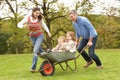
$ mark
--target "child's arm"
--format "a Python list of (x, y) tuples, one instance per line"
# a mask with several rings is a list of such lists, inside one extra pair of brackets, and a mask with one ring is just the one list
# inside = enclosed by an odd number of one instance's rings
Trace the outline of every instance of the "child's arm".
[(53, 52), (57, 50), (58, 50), (59, 46), (60, 45), (55, 45), (57, 46), (52, 49)]
[(69, 41), (66, 46), (66, 49), (71, 52), (77, 51), (76, 50), (76, 46), (75, 41)]

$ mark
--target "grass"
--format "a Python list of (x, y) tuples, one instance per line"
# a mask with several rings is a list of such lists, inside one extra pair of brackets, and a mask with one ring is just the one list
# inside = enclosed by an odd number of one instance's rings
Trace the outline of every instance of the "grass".
[[(119, 65), (120, 57), (120, 49), (98, 49), (100, 50), (96, 50), (97, 55), (99, 56), (103, 64), (104, 68), (99, 70), (95, 68), (97, 66), (94, 64), (89, 67), (90, 68), (85, 69), (82, 67), (85, 63), (85, 62), (81, 56), (77, 59), (77, 70), (73, 72), (74, 71), (67, 70), (69, 71), (62, 71), (61, 67), (59, 65), (55, 65), (55, 70), (56, 68), (54, 75), (52, 76), (45, 77), (41, 75), (41, 74), (37, 72), (38, 73), (32, 73), (29, 71), (31, 66), (32, 58), (32, 54), (24, 54), (8, 55), (0, 55), (0, 80), (120, 80), (119, 75), (120, 77), (120, 63)], [(37, 65), (37, 69), (39, 69), (39, 67), (43, 60), (41, 59), (40, 58)], [(74, 65), (72, 61), (70, 61), (71, 68), (72, 67), (74, 67)]]

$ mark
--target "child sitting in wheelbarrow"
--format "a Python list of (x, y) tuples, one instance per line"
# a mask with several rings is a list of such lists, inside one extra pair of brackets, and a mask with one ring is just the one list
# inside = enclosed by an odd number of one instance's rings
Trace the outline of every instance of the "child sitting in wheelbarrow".
[(55, 47), (50, 51), (55, 52), (61, 52), (66, 51), (65, 46), (66, 37), (62, 36), (61, 35), (58, 39), (58, 45), (57, 43), (56, 47)]
[(66, 52), (64, 51), (75, 52), (76, 50), (75, 37), (75, 36), (74, 32), (71, 31), (67, 32), (66, 37), (62, 36), (61, 35), (58, 39), (58, 43), (57, 46), (52, 49), (51, 51), (54, 52)]
[[(73, 71), (76, 70), (77, 67), (76, 62), (76, 56), (75, 51), (76, 51), (75, 47), (76, 49), (75, 38), (74, 32), (70, 31), (68, 33), (67, 31), (66, 37), (64, 36), (60, 36), (58, 39), (58, 43), (48, 54), (41, 56), (41, 57), (45, 59), (44, 63), (43, 61), (40, 67), (40, 73), (44, 76), (49, 76), (54, 74), (55, 70), (55, 65), (58, 64), (59, 64), (61, 68), (65, 71), (69, 68), (69, 69)], [(71, 60), (74, 60), (75, 68), (71, 68), (68, 62), (69, 61)], [(62, 63), (65, 62), (66, 66), (63, 67), (61, 64)], [(64, 68), (65, 67), (67, 68)]]
[(68, 32), (67, 32), (66, 36), (66, 40), (65, 44), (66, 46), (66, 50), (70, 52), (75, 52), (76, 50), (76, 41), (75, 43), (76, 40), (74, 32), (70, 31)]

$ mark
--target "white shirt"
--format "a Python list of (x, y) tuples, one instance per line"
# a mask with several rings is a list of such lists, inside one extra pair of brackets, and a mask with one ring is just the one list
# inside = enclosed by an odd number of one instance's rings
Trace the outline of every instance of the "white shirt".
[[(25, 23), (28, 23), (28, 16), (25, 16), (27, 17), (23, 17), (25, 18), (19, 22), (17, 26), (19, 28), (23, 28)], [(41, 23), (42, 26), (48, 34), (50, 33), (48, 28), (43, 20), (42, 18)], [(37, 19), (33, 20), (31, 16), (30, 17), (30, 21), (33, 22), (37, 22), (39, 20)]]
[(71, 52), (75, 52), (76, 50), (76, 46), (75, 41), (71, 40), (70, 40), (65, 43), (66, 45), (65, 44), (66, 50), (67, 50)]

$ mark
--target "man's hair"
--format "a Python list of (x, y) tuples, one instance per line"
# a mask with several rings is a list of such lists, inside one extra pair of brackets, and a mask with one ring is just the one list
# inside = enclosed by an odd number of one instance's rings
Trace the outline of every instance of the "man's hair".
[(77, 14), (77, 11), (75, 10), (71, 10), (70, 9), (69, 14)]

